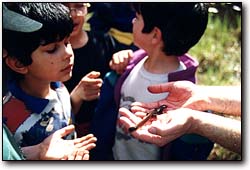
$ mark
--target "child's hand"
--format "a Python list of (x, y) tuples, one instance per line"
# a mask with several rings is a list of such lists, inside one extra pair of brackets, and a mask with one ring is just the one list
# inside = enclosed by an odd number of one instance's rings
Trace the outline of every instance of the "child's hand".
[(74, 125), (70, 125), (58, 130), (54, 133), (52, 134), (39, 144), (33, 146), (23, 147), (22, 150), (24, 154), (28, 160), (88, 160), (89, 158), (89, 151), (95, 147), (95, 142), (98, 140), (91, 134), (87, 135), (83, 137), (71, 140), (67, 140), (61, 139), (65, 136), (66, 136), (74, 131), (75, 129)]
[(89, 101), (97, 99), (100, 95), (100, 89), (102, 85), (103, 82), (101, 78), (97, 78), (100, 76), (100, 72), (92, 71), (82, 78), (78, 85), (78, 87), (77, 91), (78, 95), (82, 100)]
[(103, 82), (101, 78), (97, 78), (100, 76), (100, 73), (95, 71), (92, 71), (82, 78), (80, 82), (78, 84), (73, 90), (70, 95), (71, 97), (72, 110), (74, 114), (77, 114), (80, 109), (81, 105), (82, 105), (83, 101), (90, 101), (96, 99), (100, 96), (100, 89), (102, 85)]
[(122, 74), (124, 71), (129, 62), (133, 55), (133, 51), (131, 50), (123, 50), (118, 52), (114, 54), (113, 53), (112, 59), (109, 64), (111, 69), (115, 71), (119, 74)]
[(80, 160), (84, 160), (89, 159), (89, 150), (93, 149), (95, 147), (95, 143), (97, 139), (91, 134), (88, 135), (83, 137), (71, 140), (65, 140), (61, 138), (75, 131), (74, 130), (74, 126), (70, 124), (70, 126), (65, 127), (57, 131), (44, 140), (40, 145), (41, 150), (40, 155), (40, 159), (45, 160), (61, 160), (59, 159), (66, 160), (73, 160), (75, 159)]

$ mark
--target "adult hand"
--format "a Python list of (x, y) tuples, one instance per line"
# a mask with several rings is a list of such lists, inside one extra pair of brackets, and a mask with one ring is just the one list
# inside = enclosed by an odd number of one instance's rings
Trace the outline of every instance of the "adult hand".
[(156, 85), (149, 86), (148, 89), (151, 93), (163, 93), (167, 92), (169, 93), (166, 99), (161, 100), (156, 102), (148, 103), (141, 103), (137, 102), (132, 104), (134, 106), (138, 105), (139, 106), (146, 108), (154, 108), (158, 107), (163, 104), (167, 105), (169, 110), (176, 109), (182, 107), (184, 107), (196, 110), (202, 111), (206, 110), (205, 105), (205, 104), (208, 99), (206, 96), (204, 91), (200, 91), (200, 89), (196, 85), (191, 82), (187, 81), (175, 81), (177, 82), (172, 82)]
[[(168, 112), (158, 116), (156, 120), (151, 120), (151, 124), (136, 130), (131, 133), (134, 137), (147, 142), (155, 144), (159, 146), (164, 146), (164, 145), (185, 134), (194, 133), (206, 137), (212, 141), (213, 141), (228, 149), (241, 154), (241, 121), (214, 114), (193, 110), (186, 108), (175, 109)], [(137, 123), (138, 119), (135, 114), (124, 108), (120, 108), (120, 114), (121, 116), (119, 120), (125, 130), (132, 127)], [(138, 110), (138, 108), (135, 109)]]
[(131, 50), (123, 50), (118, 52), (114, 54), (113, 53), (112, 59), (109, 64), (111, 69), (115, 71), (119, 74), (122, 74), (125, 70), (129, 62), (133, 55), (133, 51)]
[[(144, 126), (131, 133), (134, 137), (140, 140), (161, 146), (163, 146), (176, 139), (184, 134), (189, 133), (192, 131), (192, 116), (188, 113), (192, 110), (184, 108), (174, 110), (157, 116), (157, 119), (151, 119), (147, 124), (147, 126)], [(119, 112), (121, 116), (119, 119), (119, 122), (127, 132), (130, 127), (134, 127), (141, 119), (135, 115), (141, 115), (143, 114), (138, 112), (135, 114), (131, 112), (125, 108), (120, 108)], [(145, 109), (140, 111), (145, 112)]]
[(95, 146), (95, 142), (98, 140), (91, 134), (87, 135), (83, 137), (71, 140), (65, 140), (61, 138), (75, 131), (74, 130), (74, 126), (70, 124), (70, 126), (65, 127), (57, 131), (48, 137), (40, 144), (39, 143), (40, 149), (40, 159), (43, 160), (88, 160), (89, 158), (89, 150), (93, 149)]

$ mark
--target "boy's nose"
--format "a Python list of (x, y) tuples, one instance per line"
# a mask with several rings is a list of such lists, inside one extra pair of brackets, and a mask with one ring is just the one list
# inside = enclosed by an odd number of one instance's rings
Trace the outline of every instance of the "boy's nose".
[(65, 58), (69, 58), (73, 57), (73, 50), (70, 44), (69, 43), (66, 47), (65, 45)]

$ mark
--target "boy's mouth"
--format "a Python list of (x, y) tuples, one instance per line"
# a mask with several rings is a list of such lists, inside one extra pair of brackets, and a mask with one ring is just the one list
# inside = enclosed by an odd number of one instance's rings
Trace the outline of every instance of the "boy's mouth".
[(60, 71), (62, 72), (67, 71), (71, 71), (73, 68), (73, 64), (71, 64), (69, 65)]

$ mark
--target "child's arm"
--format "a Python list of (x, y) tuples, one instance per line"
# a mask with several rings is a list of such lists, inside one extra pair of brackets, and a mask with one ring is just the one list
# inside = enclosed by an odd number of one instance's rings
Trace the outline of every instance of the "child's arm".
[(92, 71), (81, 79), (81, 80), (78, 84), (72, 91), (70, 95), (71, 96), (71, 100), (72, 110), (74, 114), (77, 114), (84, 100), (85, 101), (89, 101), (94, 100), (98, 98), (100, 94), (100, 89), (102, 85), (102, 79), (97, 77), (101, 76), (100, 75), (100, 73), (95, 71)]

